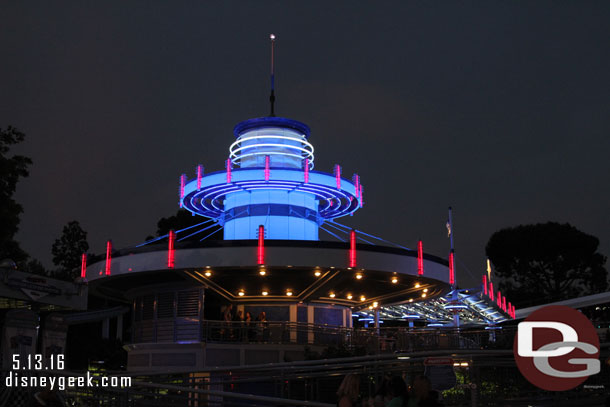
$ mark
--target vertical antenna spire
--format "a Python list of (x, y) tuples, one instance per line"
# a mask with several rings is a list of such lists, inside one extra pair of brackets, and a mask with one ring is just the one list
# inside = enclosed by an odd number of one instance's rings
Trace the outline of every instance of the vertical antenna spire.
[(274, 109), (275, 96), (274, 93), (274, 50), (275, 36), (274, 34), (270, 34), (271, 48), (271, 68), (270, 79), (271, 83), (270, 104), (271, 109), (270, 116), (275, 116)]

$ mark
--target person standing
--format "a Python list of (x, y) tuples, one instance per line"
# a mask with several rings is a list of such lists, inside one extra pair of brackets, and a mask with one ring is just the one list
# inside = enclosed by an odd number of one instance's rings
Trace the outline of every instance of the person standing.
[(389, 386), (391, 378), (388, 376), (384, 376), (380, 384), (379, 384), (373, 397), (370, 398), (368, 403), (369, 407), (385, 407), (389, 400), (390, 395), (389, 392)]
[(223, 320), (226, 322), (231, 322), (233, 318), (233, 308), (232, 304), (229, 304), (225, 309), (224, 313), (223, 314)]
[(431, 383), (429, 378), (423, 375), (418, 375), (413, 384), (413, 396), (409, 400), (408, 407), (431, 407), (442, 406), (438, 399), (438, 393), (431, 390)]
[(359, 391), (360, 380), (358, 375), (353, 374), (347, 374), (344, 378), (337, 392), (338, 402), (338, 407), (355, 407), (358, 405)]
[(241, 340), (245, 338), (245, 323), (244, 319), (243, 312), (242, 310), (238, 310), (235, 315), (233, 319), (234, 324), (234, 328), (237, 329), (237, 340)]
[(229, 339), (229, 338), (233, 337), (233, 330), (231, 329), (233, 317), (233, 308), (232, 304), (229, 304), (226, 308), (223, 315), (223, 320), (225, 339)]
[(258, 318), (259, 330), (259, 334), (262, 338), (262, 342), (267, 342), (269, 339), (269, 333), (268, 322), (265, 311), (261, 311)]
[(262, 321), (264, 317), (264, 312), (260, 312), (256, 319), (256, 340), (258, 341), (262, 341), (263, 337), (263, 323)]
[(407, 386), (405, 382), (401, 377), (397, 376), (393, 376), (389, 383), (388, 390), (390, 396), (390, 400), (386, 407), (407, 407), (409, 402), (409, 398)]
[(253, 327), (254, 322), (252, 320), (252, 315), (250, 312), (246, 312), (245, 321), (246, 328), (247, 332), (247, 340), (251, 342), (254, 338), (255, 334)]

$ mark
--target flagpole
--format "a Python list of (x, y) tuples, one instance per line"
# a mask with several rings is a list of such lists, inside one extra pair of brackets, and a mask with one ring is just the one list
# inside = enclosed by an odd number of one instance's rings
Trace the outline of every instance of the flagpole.
[(450, 239), (450, 246), (451, 252), (454, 252), (454, 245), (453, 234), (452, 215), (452, 207), (449, 207), (448, 210), (448, 222), (450, 227), (450, 231), (449, 235)]
[[(452, 209), (451, 205), (448, 209), (448, 222), (449, 226), (450, 248), (450, 252), (453, 257), (455, 256), (454, 245), (454, 239), (453, 237), (454, 233), (452, 219)], [(452, 265), (453, 271), (453, 280), (451, 283), (451, 289), (455, 291), (456, 285), (456, 284), (455, 261), (454, 260)]]
[(491, 266), (489, 258), (487, 258), (487, 269), (488, 281), (492, 282), (491, 281)]
[[(451, 281), (452, 299), (454, 301), (457, 303), (459, 299), (458, 293), (456, 287), (456, 281), (455, 264), (454, 257), (455, 259), (453, 232), (452, 213), (452, 209), (451, 205), (448, 209), (448, 222), (449, 226), (450, 248), (450, 267), (453, 274), (453, 281)], [(459, 331), (460, 327), (460, 323), (459, 310), (454, 308), (453, 313), (454, 319), (454, 325)]]
[(270, 115), (271, 117), (275, 116), (274, 109), (275, 96), (274, 91), (274, 48), (275, 40), (276, 38), (274, 34), (270, 34), (271, 50), (271, 63), (270, 82), (271, 86), (270, 101), (270, 106), (271, 110)]

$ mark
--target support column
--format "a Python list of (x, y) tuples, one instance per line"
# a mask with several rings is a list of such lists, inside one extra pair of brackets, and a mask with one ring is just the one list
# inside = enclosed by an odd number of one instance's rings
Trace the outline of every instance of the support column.
[(309, 305), (307, 307), (307, 321), (309, 325), (308, 330), (308, 343), (313, 344), (315, 336), (313, 331), (314, 317), (314, 307)]
[(297, 308), (297, 304), (291, 304), (289, 307), (289, 323), (290, 331), (289, 329), (290, 335), (290, 342), (295, 343), (297, 342), (297, 329), (298, 325)]
[(122, 341), (123, 337), (123, 314), (119, 314), (117, 317), (116, 330), (116, 339), (120, 341)]
[(102, 338), (105, 339), (109, 339), (110, 323), (109, 318), (105, 318), (102, 322)]
[(459, 312), (456, 311), (454, 314), (453, 321), (454, 319), (454, 324), (455, 328), (459, 330), (460, 328), (460, 323)]

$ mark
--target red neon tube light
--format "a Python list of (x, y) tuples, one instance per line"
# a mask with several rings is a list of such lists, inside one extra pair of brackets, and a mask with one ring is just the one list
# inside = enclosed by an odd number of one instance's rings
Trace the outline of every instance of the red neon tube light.
[(309, 159), (305, 159), (304, 164), (305, 162), (304, 173), (304, 183), (309, 183)]
[(489, 294), (491, 301), (494, 301), (494, 293), (493, 284), (490, 280), (489, 287)]
[(506, 297), (503, 297), (502, 300), (502, 308), (506, 313), (507, 308), (506, 299)]
[(420, 275), (420, 276), (424, 274), (423, 253), (423, 245), (422, 240), (418, 241), (418, 275)]
[(356, 258), (356, 234), (355, 230), (352, 229), (350, 232), (350, 240), (349, 261), (349, 267), (356, 267), (357, 263)]
[(87, 259), (87, 254), (85, 253), (83, 253), (81, 257), (81, 278), (86, 278)]
[(337, 189), (341, 189), (341, 169), (340, 165), (336, 164), (334, 170), (335, 175), (336, 179), (336, 183)]
[(169, 231), (168, 252), (168, 263), (167, 267), (170, 268), (174, 268), (175, 264), (175, 243), (176, 235), (173, 229)]
[(488, 294), (487, 283), (487, 275), (484, 274), (482, 277), (483, 277), (483, 282), (484, 294), (486, 295)]
[(265, 233), (263, 225), (259, 225), (258, 247), (257, 254), (257, 264), (262, 266), (265, 262), (265, 258), (264, 239), (264, 233)]
[(453, 251), (451, 251), (449, 257), (449, 284), (453, 286), (455, 283), (454, 263), (454, 255)]
[(501, 293), (499, 290), (497, 293), (497, 303), (498, 307), (500, 307), (501, 309), (502, 303), (502, 298)]
[(107, 240), (106, 251), (106, 255), (105, 274), (107, 276), (111, 275), (111, 265), (112, 257), (111, 259), (112, 244), (111, 240)]
[(183, 173), (180, 177), (180, 185), (179, 194), (180, 201), (179, 203), (181, 209), (183, 205), (183, 200), (185, 191), (186, 179), (186, 175), (184, 174)]
[(269, 181), (270, 177), (270, 158), (267, 154), (267, 156), (265, 156), (265, 169), (264, 171), (265, 181)]
[(360, 185), (360, 192), (359, 190), (360, 198), (360, 207), (363, 207), (364, 203), (363, 196), (363, 187), (361, 183)]
[(231, 183), (232, 178), (231, 167), (232, 169), (232, 164), (231, 159), (227, 159), (226, 162), (226, 171), (227, 183)]
[(200, 190), (201, 186), (201, 181), (203, 176), (203, 172), (204, 170), (202, 165), (200, 164), (199, 164), (196, 171), (197, 173), (197, 190)]
[(513, 319), (514, 317), (512, 313), (512, 306), (510, 302), (508, 302), (507, 307), (508, 313)]

